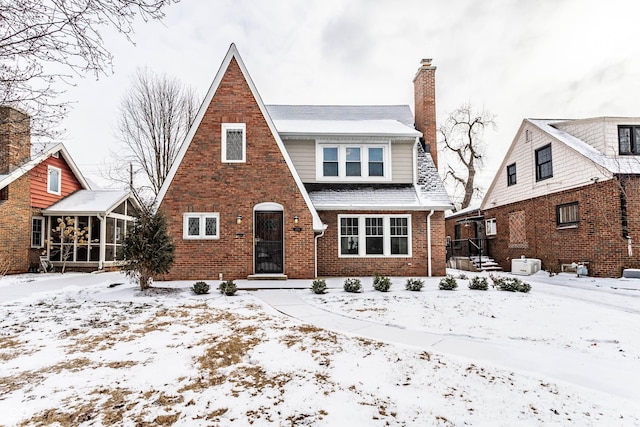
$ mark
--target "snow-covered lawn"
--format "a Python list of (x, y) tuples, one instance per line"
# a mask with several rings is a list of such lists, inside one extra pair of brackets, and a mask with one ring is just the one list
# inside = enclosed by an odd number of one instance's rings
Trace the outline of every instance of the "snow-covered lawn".
[[(363, 426), (386, 425), (426, 426), (433, 425), (572, 425), (583, 426), (640, 425), (640, 405), (635, 401), (613, 394), (543, 377), (532, 372), (513, 371), (496, 365), (407, 345), (385, 344), (347, 334), (330, 332), (282, 315), (249, 291), (239, 291), (237, 296), (192, 295), (186, 282), (158, 283), (157, 288), (143, 293), (117, 273), (85, 275), (70, 274), (54, 283), (49, 276), (25, 275), (0, 279), (0, 301), (20, 286), (34, 289), (33, 295), (0, 303), (0, 425), (182, 425), (189, 426), (264, 425)], [(515, 294), (496, 291), (470, 291), (461, 279), (459, 291), (437, 291), (438, 279), (427, 279), (423, 292), (406, 292), (398, 278), (389, 293), (374, 292), (366, 278), (364, 294), (349, 294), (337, 288), (320, 297), (304, 289), (296, 293), (311, 304), (336, 313), (397, 327), (496, 342), (525, 342), (546, 349), (562, 349), (579, 356), (590, 356), (607, 363), (625, 363), (638, 368), (629, 372), (629, 384), (640, 384), (640, 281), (546, 278), (540, 275), (524, 279), (534, 286), (530, 294)], [(69, 282), (67, 287), (59, 286), (60, 280)]]

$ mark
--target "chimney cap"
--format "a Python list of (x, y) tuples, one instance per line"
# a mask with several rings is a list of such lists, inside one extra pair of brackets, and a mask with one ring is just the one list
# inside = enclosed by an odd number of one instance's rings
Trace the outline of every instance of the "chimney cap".
[(432, 60), (432, 58), (421, 59), (421, 65), (424, 66), (431, 66)]

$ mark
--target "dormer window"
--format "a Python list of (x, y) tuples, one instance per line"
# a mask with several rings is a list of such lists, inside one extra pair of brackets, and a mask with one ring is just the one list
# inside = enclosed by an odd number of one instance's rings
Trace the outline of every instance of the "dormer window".
[(389, 144), (338, 144), (320, 143), (317, 152), (318, 159), (317, 176), (318, 180), (369, 181), (385, 181), (390, 179)]
[(624, 126), (618, 126), (619, 151), (620, 155), (640, 155), (640, 126), (634, 126), (626, 125)]
[(61, 169), (52, 166), (48, 166), (47, 192), (51, 194), (60, 195), (61, 193)]

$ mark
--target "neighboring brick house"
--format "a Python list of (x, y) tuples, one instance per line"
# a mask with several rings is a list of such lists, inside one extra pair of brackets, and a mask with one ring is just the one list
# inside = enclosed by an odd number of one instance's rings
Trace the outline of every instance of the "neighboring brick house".
[(402, 276), (444, 275), (445, 271), (444, 211), (452, 207), (436, 169), (435, 110), (435, 67), (424, 61), (414, 81), (419, 98), (421, 116), (414, 120), (409, 106), (300, 106), (264, 105), (235, 46), (231, 45), (159, 194), (158, 207), (167, 214), (169, 229), (176, 244), (176, 260), (166, 279), (234, 279), (250, 277), (311, 278), (318, 276), (351, 276), (379, 274)]
[(0, 219), (0, 269), (9, 273), (21, 273), (38, 269), (42, 255), (55, 266), (60, 266), (61, 241), (52, 230), (57, 224), (57, 219), (71, 217), (80, 228), (88, 227), (88, 245), (71, 244), (67, 266), (71, 269), (97, 269), (116, 264), (117, 257), (115, 253), (120, 244), (119, 238), (126, 228), (126, 223), (133, 219), (131, 213), (140, 207), (128, 191), (91, 190), (88, 184), (63, 145), (59, 144), (31, 156), (30, 117), (14, 108), (2, 106), (0, 110)]
[(620, 277), (624, 268), (640, 268), (640, 249), (637, 244), (640, 239), (640, 118), (601, 117), (577, 120), (546, 120), (524, 119), (509, 149), (482, 202), (481, 210), (487, 223), (487, 247), (490, 254), (506, 270), (510, 270), (510, 259), (522, 257), (542, 259), (543, 269), (557, 272), (570, 268), (571, 263), (586, 263), (591, 276)]

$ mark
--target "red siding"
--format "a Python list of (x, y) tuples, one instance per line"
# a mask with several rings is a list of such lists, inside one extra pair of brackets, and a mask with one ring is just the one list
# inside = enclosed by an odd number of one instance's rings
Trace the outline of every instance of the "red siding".
[[(82, 188), (80, 183), (66, 161), (62, 157), (58, 158), (50, 157), (44, 161), (30, 171), (31, 179), (31, 206), (37, 208), (46, 208), (72, 193)], [(61, 195), (52, 194), (47, 192), (48, 165), (61, 169)]]

